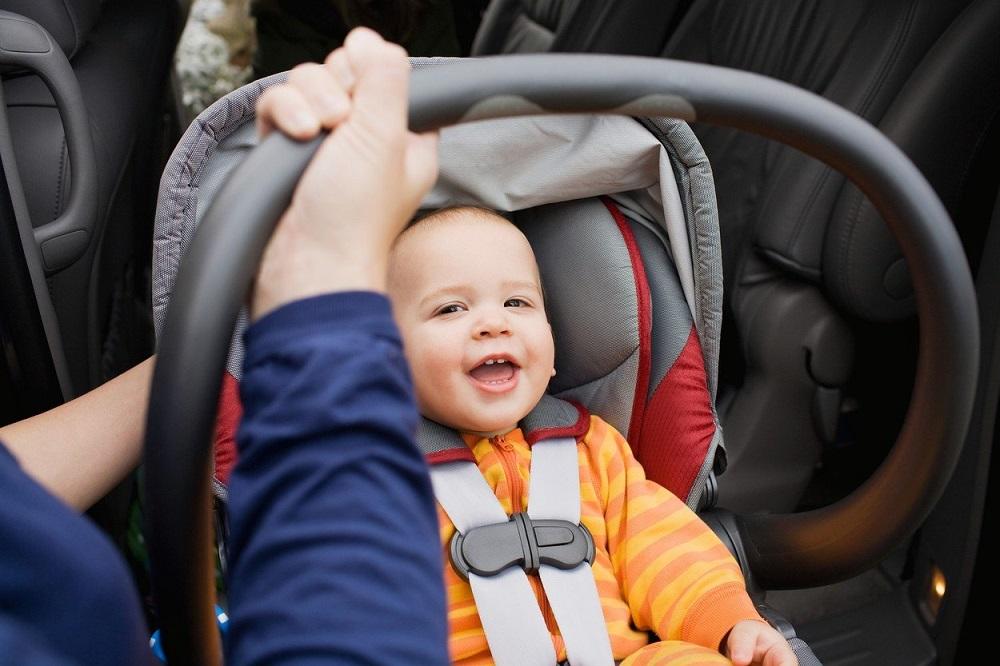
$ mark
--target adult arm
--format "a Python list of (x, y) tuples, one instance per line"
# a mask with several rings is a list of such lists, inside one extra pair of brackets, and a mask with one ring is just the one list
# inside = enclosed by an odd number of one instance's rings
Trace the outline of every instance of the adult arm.
[(404, 52), (367, 30), (357, 30), (321, 65), (301, 66), (292, 72), (289, 85), (270, 89), (258, 104), (258, 119), (265, 130), (273, 126), (305, 139), (323, 126), (333, 130), (304, 175), (265, 252), (252, 299), (241, 392), (245, 414), (237, 438), (240, 459), (230, 478), (230, 628), (224, 645), (229, 664), (340, 663), (447, 663), (445, 606), (435, 508), (426, 467), (413, 442), (417, 414), (398, 336), (384, 291), (389, 247), (435, 178), (437, 164), (434, 137), (419, 137), (406, 131), (406, 91), (409, 69)]
[(69, 402), (35, 416), (0, 428), (0, 437), (25, 471), (50, 492), (78, 510), (85, 510), (108, 492), (138, 464), (141, 453), (146, 413), (153, 363), (150, 358), (93, 390)]
[(4, 663), (73, 664), (148, 664), (151, 660), (143, 613), (126, 566), (116, 549), (98, 530), (24, 474), (6, 448), (0, 445), (0, 486), (3, 490), (3, 500), (0, 504), (0, 654)]
[(316, 297), (277, 309), (253, 325), (246, 334), (247, 352), (241, 389), (245, 412), (238, 435), (239, 461), (230, 479), (230, 627), (226, 641), (227, 664), (327, 663), (335, 655), (338, 663), (444, 664), (448, 662), (446, 616), (435, 508), (425, 462), (413, 443), (417, 412), (399, 338), (385, 297), (371, 292), (350, 292)]

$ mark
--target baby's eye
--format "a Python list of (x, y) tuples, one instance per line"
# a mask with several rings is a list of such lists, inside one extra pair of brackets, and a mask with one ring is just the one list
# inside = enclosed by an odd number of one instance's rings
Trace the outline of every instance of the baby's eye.
[(461, 304), (453, 303), (443, 306), (435, 311), (435, 316), (445, 315), (463, 311), (466, 309)]
[(530, 303), (523, 299), (514, 297), (516, 298), (507, 299), (504, 303), (504, 307), (512, 307), (516, 308), (523, 307), (530, 307)]

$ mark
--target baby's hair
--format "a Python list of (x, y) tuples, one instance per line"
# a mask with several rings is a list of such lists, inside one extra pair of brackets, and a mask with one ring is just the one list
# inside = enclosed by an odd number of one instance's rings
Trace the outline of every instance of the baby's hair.
[[(396, 238), (395, 244), (398, 244), (403, 237), (416, 226), (429, 219), (439, 219), (446, 220), (450, 217), (463, 213), (470, 212), (479, 213), (482, 218), (499, 218), (513, 225), (511, 214), (498, 211), (485, 206), (474, 204), (454, 204), (437, 208), (419, 210)], [(544, 283), (539, 269), (538, 274), (539, 285), (542, 295), (543, 306), (548, 316), (548, 299)]]
[(471, 212), (478, 213), (484, 217), (494, 217), (501, 218), (512, 223), (511, 215), (481, 205), (473, 204), (454, 204), (437, 208), (419, 210), (410, 221), (404, 229), (404, 232), (421, 222), (430, 218), (440, 218), (445, 219), (453, 215), (465, 212)]

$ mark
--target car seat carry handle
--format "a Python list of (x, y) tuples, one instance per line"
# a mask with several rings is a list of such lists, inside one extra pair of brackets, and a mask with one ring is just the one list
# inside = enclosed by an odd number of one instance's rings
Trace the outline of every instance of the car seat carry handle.
[(58, 218), (34, 229), (35, 240), (39, 247), (45, 272), (51, 274), (70, 265), (85, 253), (93, 237), (97, 222), (98, 198), (96, 158), (87, 112), (78, 82), (64, 53), (48, 32), (34, 21), (16, 14), (0, 10), (0, 71), (6, 72), (24, 69), (38, 75), (44, 82), (55, 100), (63, 125), (71, 168), (70, 191), (66, 206)]
[[(843, 172), (863, 190), (888, 223), (907, 260), (915, 289), (921, 342), (912, 401), (899, 438), (883, 464), (861, 488), (832, 506), (801, 514), (736, 516), (754, 578), (767, 588), (793, 588), (841, 581), (873, 564), (921, 523), (942, 493), (956, 464), (968, 425), (978, 366), (978, 322), (973, 285), (961, 245), (945, 209), (925, 179), (900, 150), (867, 122), (816, 95), (766, 77), (712, 66), (659, 59), (616, 56), (535, 54), (466, 60), (412, 72), (410, 127), (418, 132), (474, 119), (555, 112), (618, 113), (633, 115), (665, 115), (744, 129), (798, 148)], [(213, 610), (209, 475), (212, 429), (228, 347), (239, 309), (268, 237), (320, 140), (300, 144), (276, 133), (265, 140), (234, 170), (202, 220), (180, 270), (161, 337), (147, 422), (145, 462), (153, 583), (170, 664), (214, 664), (220, 660)]]

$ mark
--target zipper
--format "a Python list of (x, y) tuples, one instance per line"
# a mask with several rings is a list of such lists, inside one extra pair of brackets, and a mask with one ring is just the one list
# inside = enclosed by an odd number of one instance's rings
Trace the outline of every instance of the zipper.
[[(517, 458), (513, 444), (507, 442), (504, 435), (497, 435), (489, 438), (490, 443), (498, 451), (510, 489), (512, 514), (523, 511), (522, 495), (523, 487), (523, 481), (518, 471)], [(536, 575), (528, 576), (528, 578), (539, 604), (542, 615), (549, 633), (554, 635), (558, 633), (556, 622), (549, 603), (541, 584), (540, 578)]]
[(498, 451), (510, 489), (512, 514), (523, 511), (522, 499), (523, 483), (517, 467), (516, 453), (512, 444), (507, 442), (504, 435), (497, 435), (490, 438), (490, 442)]

